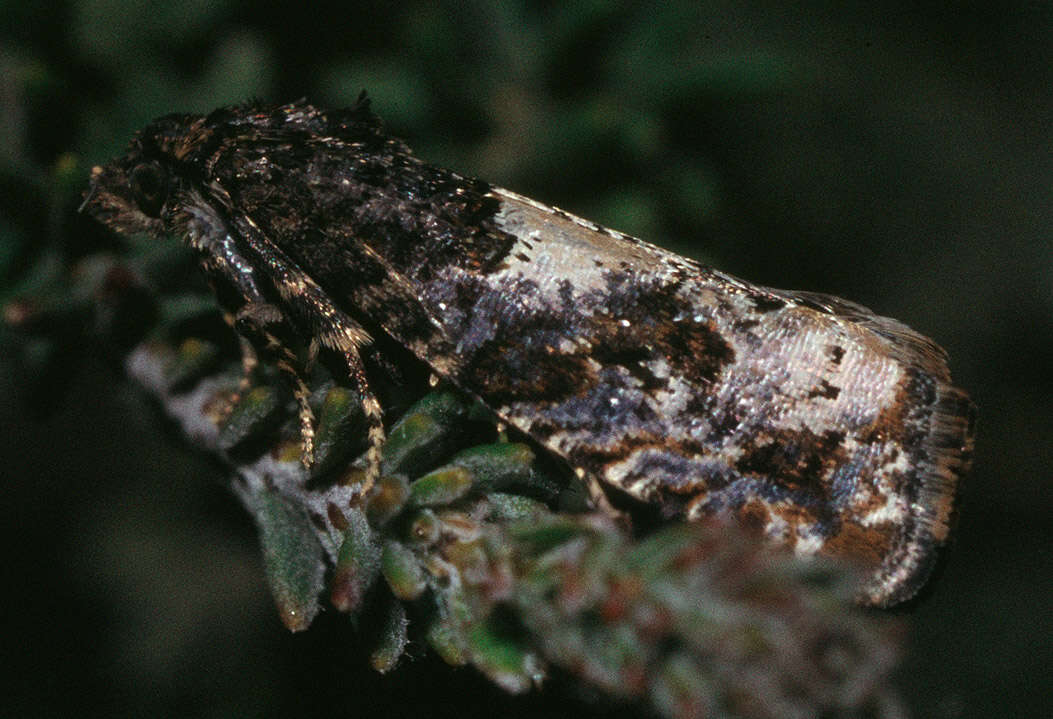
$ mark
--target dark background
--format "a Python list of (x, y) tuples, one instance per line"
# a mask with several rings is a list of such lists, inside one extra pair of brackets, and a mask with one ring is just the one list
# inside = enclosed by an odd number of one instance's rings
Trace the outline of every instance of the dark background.
[[(908, 323), (947, 347), (956, 381), (972, 393), (980, 409), (975, 469), (967, 483), (957, 545), (930, 597), (912, 612), (910, 650), (898, 684), (918, 717), (990, 717), (1043, 715), (1051, 704), (1051, 473), (1053, 338), (1053, 12), (1048, 3), (804, 2), (788, 6), (688, 0), (653, 3), (477, 2), (295, 3), (263, 10), (248, 1), (144, 2), (0, 2), (0, 275), (7, 289), (45, 243), (75, 252), (87, 231), (67, 214), (92, 165), (120, 151), (133, 131), (160, 113), (204, 110), (256, 96), (281, 102), (304, 96), (321, 105), (349, 104), (366, 87), (391, 131), (407, 140), (419, 155), (675, 249), (758, 283), (839, 294)], [(385, 679), (372, 674), (345, 618), (327, 615), (303, 636), (285, 633), (267, 595), (251, 523), (217, 481), (218, 470), (174, 439), (156, 412), (102, 357), (88, 351), (53, 412), (41, 418), (13, 356), (0, 361), (4, 597), (2, 713), (9, 716), (104, 715), (217, 716), (557, 714), (610, 714), (558, 681), (541, 694), (509, 698), (467, 670), (449, 671), (423, 654)]]

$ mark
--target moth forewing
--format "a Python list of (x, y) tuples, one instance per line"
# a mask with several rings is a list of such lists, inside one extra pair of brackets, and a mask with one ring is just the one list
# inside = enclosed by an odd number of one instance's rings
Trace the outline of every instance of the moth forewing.
[[(359, 342), (333, 339), (385, 333), (446, 379), (473, 395), (582, 475), (691, 519), (715, 515), (733, 518), (804, 554), (824, 553), (854, 559), (870, 569), (859, 596), (866, 603), (885, 605), (908, 599), (922, 585), (948, 532), (958, 483), (970, 460), (973, 409), (965, 394), (951, 385), (942, 351), (929, 339), (857, 305), (828, 296), (764, 289), (504, 189), (420, 162), (403, 144), (384, 135), (366, 105), (329, 113), (304, 104), (226, 108), (206, 117), (164, 117), (139, 134), (126, 155), (95, 174), (87, 208), (116, 229), (143, 228), (187, 233), (211, 270), (255, 277), (269, 301), (282, 309), (304, 340), (346, 353), (349, 372), (367, 402), (371, 395), (356, 352)], [(144, 162), (163, 169), (169, 193), (156, 218), (157, 192), (140, 198), (129, 179)], [(194, 242), (193, 222), (204, 217), (228, 234), (231, 244)]]
[[(751, 285), (635, 239), (504, 190), (494, 190), (503, 202), (496, 215), (498, 226), (518, 238), (503, 265), (489, 278), (492, 292), (518, 286), (515, 307), (533, 317), (561, 317), (567, 331), (532, 355), (522, 393), (511, 393), (505, 381), (498, 396), (486, 393), (486, 378), (471, 375), (468, 382), (505, 419), (585, 471), (641, 499), (675, 508), (692, 518), (728, 513), (803, 554), (825, 553), (851, 557), (872, 569), (861, 595), (868, 604), (891, 604), (911, 596), (930, 572), (936, 548), (948, 538), (957, 483), (969, 460), (971, 406), (963, 393), (951, 386), (942, 349), (900, 323), (877, 316), (859, 305), (823, 295), (777, 291)], [(544, 353), (559, 359), (543, 370), (551, 386), (560, 373), (574, 371), (577, 380), (563, 396), (543, 395), (529, 369), (545, 364)], [(527, 341), (512, 351), (531, 354)], [(507, 353), (508, 339), (496, 343)]]

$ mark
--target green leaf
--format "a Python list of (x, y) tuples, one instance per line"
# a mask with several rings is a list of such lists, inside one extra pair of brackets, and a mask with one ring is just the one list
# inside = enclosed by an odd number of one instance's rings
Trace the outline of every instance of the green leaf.
[(462, 467), (445, 467), (434, 471), (415, 481), (410, 487), (410, 503), (416, 506), (436, 506), (449, 504), (464, 496), (471, 490), (473, 483), (472, 474), (466, 469)]
[(387, 615), (381, 631), (380, 639), (377, 646), (371, 654), (370, 663), (375, 670), (383, 674), (393, 670), (404, 652), (409, 640), (408, 631), (409, 621), (403, 604), (397, 601), (389, 602)]
[(419, 560), (413, 551), (400, 542), (393, 540), (389, 540), (384, 543), (381, 561), (381, 570), (393, 594), (398, 598), (404, 600), (413, 600), (420, 596), (427, 586), (422, 568)]
[(344, 513), (348, 524), (338, 555), (330, 586), (330, 600), (334, 607), (341, 611), (354, 612), (360, 608), (367, 592), (373, 584), (380, 568), (381, 548), (378, 540), (369, 525), (364, 512), (357, 508), (352, 508)]
[(217, 444), (223, 451), (230, 451), (249, 440), (266, 435), (270, 431), (276, 428), (282, 419), (282, 404), (277, 390), (269, 386), (260, 386), (252, 389), (237, 403), (220, 429)]
[(261, 487), (247, 495), (247, 502), (258, 526), (266, 575), (283, 623), (293, 632), (308, 628), (319, 609), (318, 599), (324, 587), (325, 566), (322, 557), (322, 549), (306, 511), (278, 493)]

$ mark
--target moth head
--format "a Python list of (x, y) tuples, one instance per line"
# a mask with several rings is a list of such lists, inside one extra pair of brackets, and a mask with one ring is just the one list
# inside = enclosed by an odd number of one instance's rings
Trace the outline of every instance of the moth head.
[(186, 183), (180, 176), (192, 164), (189, 153), (208, 139), (199, 116), (168, 116), (153, 123), (135, 137), (124, 155), (92, 170), (90, 186), (80, 208), (118, 232), (146, 232), (160, 236), (171, 228), (172, 217), (177, 208), (179, 191)]
[(127, 168), (115, 163), (92, 168), (90, 185), (80, 209), (88, 213), (114, 230), (123, 233), (147, 232), (153, 234), (164, 233), (164, 225), (161, 217), (167, 195), (167, 173), (156, 163), (143, 163)]
[(160, 218), (168, 193), (168, 173), (162, 164), (156, 161), (145, 161), (134, 166), (128, 176), (128, 185), (132, 199), (142, 214), (151, 218)]
[[(249, 104), (219, 109), (207, 115), (172, 114), (155, 120), (135, 136), (124, 155), (92, 170), (91, 185), (80, 208), (118, 232), (186, 235), (189, 224), (205, 215), (210, 225), (222, 224), (216, 207), (227, 208), (230, 200), (224, 180), (262, 183), (272, 181), (269, 151), (276, 143), (286, 147), (335, 136), (349, 143), (382, 144), (389, 141), (381, 134), (379, 121), (369, 110), (368, 102), (363, 96), (355, 106), (345, 111), (325, 112), (302, 101), (280, 106)], [(256, 162), (261, 155), (267, 162)]]

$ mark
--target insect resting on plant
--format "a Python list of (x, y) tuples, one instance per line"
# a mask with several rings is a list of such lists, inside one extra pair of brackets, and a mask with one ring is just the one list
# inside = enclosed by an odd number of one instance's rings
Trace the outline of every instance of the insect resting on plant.
[(944, 352), (931, 340), (892, 320), (837, 297), (760, 287), (506, 190), (424, 163), (399, 141), (387, 136), (364, 100), (349, 110), (325, 111), (304, 103), (234, 106), (203, 116), (170, 114), (139, 132), (124, 156), (93, 172), (86, 208), (117, 231), (181, 236), (196, 253), (244, 341), (247, 370), (253, 366), (253, 347), (274, 359), (297, 387), (306, 457), (310, 456), (311, 424), (300, 363), (280, 338), (291, 333), (311, 348), (338, 354), (370, 420), (370, 475), (375, 477), (383, 434), (382, 409), (371, 388), (359, 351), (381, 333), (408, 350), (437, 375), (482, 401), (498, 417), (568, 464), (602, 497), (601, 487), (616, 488), (676, 516), (730, 516), (805, 554), (825, 553), (861, 561), (870, 571), (859, 598), (867, 604), (889, 605), (908, 599), (922, 586), (950, 532), (958, 484), (970, 461), (974, 409), (967, 396), (951, 384)]

